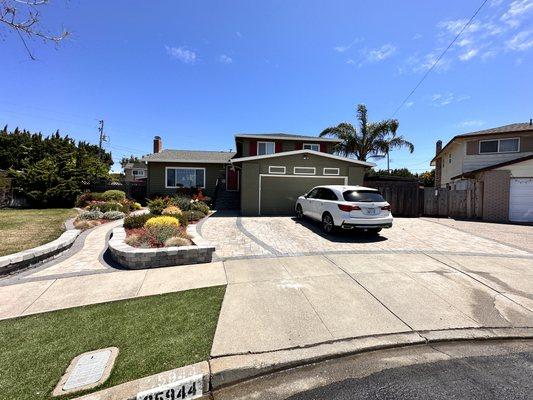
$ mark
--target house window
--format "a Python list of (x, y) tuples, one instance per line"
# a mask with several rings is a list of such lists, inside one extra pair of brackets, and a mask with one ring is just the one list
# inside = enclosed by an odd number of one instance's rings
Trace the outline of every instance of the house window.
[(339, 168), (324, 168), (323, 171), (323, 175), (339, 175), (340, 173), (340, 172)]
[(315, 167), (294, 167), (294, 174), (299, 175), (315, 175), (316, 171)]
[(145, 170), (143, 169), (133, 169), (132, 172), (133, 176), (137, 178), (146, 176), (145, 175)]
[(286, 167), (284, 166), (269, 166), (269, 174), (286, 174)]
[(452, 157), (451, 152), (448, 157), (449, 164), (453, 163), (452, 162)]
[(274, 154), (275, 152), (275, 142), (258, 142), (257, 145), (257, 155), (263, 155)]
[(480, 141), (479, 146), (479, 154), (492, 153), (519, 152), (519, 138), (512, 138), (510, 139), (506, 139), (484, 140)]
[(303, 145), (303, 149), (306, 150), (310, 150), (319, 152), (320, 151), (320, 147), (319, 144), (304, 143)]
[(166, 188), (177, 188), (181, 187), (196, 188), (205, 188), (205, 168), (194, 168), (166, 167)]

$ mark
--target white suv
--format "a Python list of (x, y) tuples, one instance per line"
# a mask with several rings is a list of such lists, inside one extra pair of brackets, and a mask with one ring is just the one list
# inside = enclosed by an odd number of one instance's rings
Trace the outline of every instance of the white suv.
[(331, 233), (337, 226), (346, 229), (362, 229), (366, 232), (376, 234), (383, 228), (392, 228), (393, 219), (390, 206), (376, 189), (359, 186), (348, 186), (332, 185), (330, 186), (317, 186), (305, 195), (298, 198), (295, 207), (297, 218), (307, 216), (322, 222), (322, 228), (325, 233)]

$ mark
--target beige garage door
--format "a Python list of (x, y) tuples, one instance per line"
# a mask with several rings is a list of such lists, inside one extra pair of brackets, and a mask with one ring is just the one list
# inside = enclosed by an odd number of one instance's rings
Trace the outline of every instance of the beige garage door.
[(260, 181), (260, 215), (293, 215), (294, 211), (295, 203), (298, 197), (306, 193), (316, 186), (325, 185), (342, 185), (346, 184), (345, 177), (338, 176), (332, 177), (314, 177), (274, 176), (261, 176)]
[(515, 222), (533, 222), (533, 178), (512, 178), (510, 184), (509, 220)]

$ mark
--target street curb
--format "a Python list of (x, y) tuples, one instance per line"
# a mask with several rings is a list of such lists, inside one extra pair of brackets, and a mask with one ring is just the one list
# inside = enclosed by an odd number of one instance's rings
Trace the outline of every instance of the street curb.
[(135, 400), (137, 393), (183, 379), (202, 374), (204, 389), (202, 399), (209, 399), (212, 391), (276, 372), (343, 357), (372, 351), (442, 342), (493, 340), (533, 339), (533, 327), (520, 327), (518, 328), (468, 328), (428, 331), (417, 331), (377, 335), (347, 339), (295, 348), (253, 354), (231, 355), (212, 358), (209, 362), (205, 361), (160, 373), (128, 382), (79, 397), (73, 400)]
[(423, 344), (458, 341), (481, 340), (524, 339), (533, 338), (533, 328), (526, 327), (522, 328), (473, 328), (411, 332), (370, 336), (319, 344), (303, 348), (297, 348), (254, 354), (230, 355), (213, 358), (209, 361), (211, 372), (211, 381), (212, 389), (218, 389), (264, 375), (300, 366), (370, 351)]
[(153, 388), (160, 387), (167, 384), (198, 375), (202, 375), (203, 378), (204, 394), (200, 399), (208, 399), (209, 383), (209, 365), (207, 361), (203, 361), (198, 363), (167, 371), (150, 376), (131, 381), (96, 392), (75, 398), (74, 400), (136, 400), (137, 393)]

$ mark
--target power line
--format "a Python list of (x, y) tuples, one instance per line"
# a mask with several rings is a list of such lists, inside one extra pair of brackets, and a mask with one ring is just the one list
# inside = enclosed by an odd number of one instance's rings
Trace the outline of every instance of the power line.
[(436, 66), (445, 54), (452, 46), (463, 32), (471, 23), (483, 7), (489, 0), (484, 0), (482, 4), (478, 8), (468, 21), (462, 28), (452, 41), (440, 55), (432, 65), (426, 72), (420, 80), (407, 96), (396, 109), (393, 114), (391, 118), (393, 118), (401, 108), (414, 93)]

